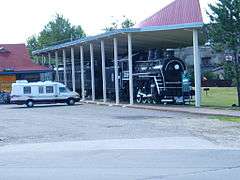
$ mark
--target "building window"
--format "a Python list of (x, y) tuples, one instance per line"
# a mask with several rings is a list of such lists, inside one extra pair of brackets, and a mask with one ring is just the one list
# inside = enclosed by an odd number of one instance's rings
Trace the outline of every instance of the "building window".
[(45, 87), (41, 86), (39, 88), (39, 94), (44, 94), (44, 88)]
[(31, 87), (30, 86), (26, 86), (23, 88), (24, 94), (31, 94)]
[(55, 91), (54, 90), (53, 86), (46, 86), (46, 92), (47, 94), (51, 94)]

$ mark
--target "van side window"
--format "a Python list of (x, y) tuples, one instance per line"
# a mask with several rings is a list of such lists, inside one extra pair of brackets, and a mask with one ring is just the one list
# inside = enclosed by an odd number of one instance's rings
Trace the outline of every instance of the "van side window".
[(67, 89), (64, 87), (59, 87), (59, 92), (62, 93), (67, 93)]
[(26, 94), (31, 94), (31, 87), (30, 86), (26, 86), (24, 87), (23, 88), (23, 93)]
[(39, 86), (39, 94), (44, 94), (44, 87), (43, 86)]
[(51, 94), (54, 93), (54, 89), (53, 86), (46, 86), (46, 92), (47, 94)]

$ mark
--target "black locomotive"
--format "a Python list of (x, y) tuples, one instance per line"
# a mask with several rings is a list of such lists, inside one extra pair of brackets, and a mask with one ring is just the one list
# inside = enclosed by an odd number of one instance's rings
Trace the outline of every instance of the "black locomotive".
[[(174, 57), (174, 51), (149, 50), (148, 52), (140, 52), (133, 54), (133, 69), (134, 91), (134, 97), (137, 103), (184, 103), (189, 101), (194, 93), (191, 86), (187, 72), (186, 65), (181, 59)], [(126, 55), (126, 57), (122, 56), (124, 58), (119, 58), (118, 63), (118, 71), (119, 87), (120, 99), (124, 101), (129, 99), (129, 78), (128, 59)], [(107, 96), (113, 100), (115, 99), (115, 86), (114, 79), (115, 81), (113, 61), (111, 59), (106, 62), (106, 74)], [(102, 93), (101, 64), (96, 64), (97, 63), (101, 62), (101, 60), (95, 62), (95, 68), (96, 97), (101, 99)], [(85, 87), (87, 96), (91, 96), (91, 81), (90, 64), (86, 62), (85, 67)], [(75, 64), (76, 70), (76, 87), (80, 92), (80, 64)], [(71, 80), (70, 64), (67, 66), (68, 72), (68, 80)], [(60, 73), (60, 79), (63, 79), (63, 73)], [(69, 85), (71, 88), (71, 81)]]
[[(174, 51), (171, 50), (167, 51), (153, 50), (149, 50), (148, 54), (144, 52), (137, 53), (133, 55), (133, 67), (134, 89), (134, 96), (137, 103), (177, 103), (175, 104), (189, 102), (191, 98), (194, 93), (191, 86), (187, 72), (186, 65), (181, 59), (174, 57)], [(129, 96), (128, 93), (129, 93), (128, 64), (128, 58), (124, 58), (119, 61), (119, 77), (120, 97), (127, 100)], [(106, 69), (107, 77), (107, 84), (108, 94), (110, 94), (110, 97), (114, 97), (115, 90), (114, 87), (114, 67), (110, 67)]]

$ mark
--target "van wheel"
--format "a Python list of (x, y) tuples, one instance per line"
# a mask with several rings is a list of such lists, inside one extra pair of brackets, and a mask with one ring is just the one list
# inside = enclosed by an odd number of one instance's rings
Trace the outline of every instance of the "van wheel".
[(26, 104), (28, 108), (29, 107), (33, 107), (34, 106), (34, 102), (32, 100), (28, 100)]
[(71, 106), (75, 104), (75, 100), (73, 99), (68, 99), (67, 104)]

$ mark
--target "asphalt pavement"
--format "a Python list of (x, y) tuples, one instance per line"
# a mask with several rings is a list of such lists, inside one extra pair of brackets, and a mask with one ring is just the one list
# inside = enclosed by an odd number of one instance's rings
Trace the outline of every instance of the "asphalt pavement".
[(0, 145), (0, 180), (22, 180), (85, 179), (107, 180), (111, 179), (138, 180), (155, 180), (159, 179), (174, 180), (202, 179), (217, 180), (225, 179), (230, 180), (240, 179), (240, 161), (239, 124), (210, 119), (206, 116), (193, 115), (185, 113), (165, 112), (140, 109), (101, 106), (88, 104), (89, 105), (65, 106), (61, 105), (39, 106), (31, 109), (18, 106), (0, 106)]

